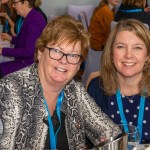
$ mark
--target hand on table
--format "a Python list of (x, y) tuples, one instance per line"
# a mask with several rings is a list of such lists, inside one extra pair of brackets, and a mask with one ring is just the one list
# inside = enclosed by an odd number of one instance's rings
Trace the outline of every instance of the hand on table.
[(6, 40), (11, 42), (12, 38), (9, 34), (5, 33), (1, 33), (0, 36), (2, 40)]

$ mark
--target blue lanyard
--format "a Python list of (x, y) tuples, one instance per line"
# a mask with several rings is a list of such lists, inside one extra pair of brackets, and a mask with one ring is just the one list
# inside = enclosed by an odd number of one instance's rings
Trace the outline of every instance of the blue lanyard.
[(5, 31), (3, 32), (8, 33), (9, 29), (9, 24), (7, 19), (6, 18), (5, 25)]
[(59, 129), (60, 131), (61, 125), (61, 117), (60, 108), (63, 100), (64, 94), (64, 92), (63, 89), (59, 95), (56, 106), (56, 110), (57, 114), (60, 124), (59, 128), (57, 130), (55, 134), (54, 132), (53, 123), (52, 122), (50, 112), (48, 108), (48, 106), (45, 99), (44, 98), (44, 102), (46, 109), (46, 110), (48, 114), (48, 118), (49, 128), (50, 142), (50, 148), (53, 150), (54, 149), (55, 150), (56, 149), (57, 141), (57, 136)]
[(24, 21), (24, 18), (20, 16), (16, 24), (16, 34), (18, 35), (21, 29), (22, 25)]
[(137, 12), (141, 12), (145, 10), (138, 8), (140, 9), (130, 9), (132, 10), (119, 9), (120, 12), (129, 13)]
[[(140, 101), (139, 111), (138, 115), (138, 119), (137, 124), (139, 125), (137, 125), (140, 135), (140, 143), (142, 140), (142, 133), (143, 121), (144, 113), (145, 101), (145, 97), (141, 96)], [(123, 107), (121, 95), (119, 88), (116, 94), (118, 107), (119, 109), (120, 115), (122, 122), (124, 125), (124, 128), (126, 132), (128, 132), (128, 128), (125, 124), (127, 124), (127, 120), (126, 119), (123, 111)]]

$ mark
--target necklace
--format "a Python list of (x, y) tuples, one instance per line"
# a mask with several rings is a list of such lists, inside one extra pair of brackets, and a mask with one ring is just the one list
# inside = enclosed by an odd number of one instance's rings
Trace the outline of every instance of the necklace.
[(128, 96), (124, 96), (131, 102), (132, 102), (134, 97), (136, 96), (134, 95), (130, 98)]
[(122, 95), (123, 99), (124, 98), (126, 97), (129, 101), (129, 102), (133, 103), (133, 98), (134, 98), (136, 94), (134, 95), (130, 98), (129, 97), (129, 96)]

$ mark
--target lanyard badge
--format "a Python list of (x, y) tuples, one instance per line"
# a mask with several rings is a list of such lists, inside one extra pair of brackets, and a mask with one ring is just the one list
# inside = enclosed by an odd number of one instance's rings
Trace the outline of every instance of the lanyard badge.
[(56, 149), (57, 141), (57, 135), (61, 127), (61, 114), (60, 109), (64, 96), (64, 92), (63, 89), (59, 95), (56, 106), (56, 110), (57, 114), (60, 124), (59, 128), (57, 130), (55, 134), (54, 132), (53, 123), (52, 122), (50, 112), (48, 108), (48, 106), (45, 99), (44, 100), (44, 104), (46, 108), (46, 110), (48, 114), (47, 118), (48, 117), (49, 130), (50, 140), (50, 148), (52, 149)]
[[(141, 96), (140, 101), (139, 111), (138, 116), (137, 126), (140, 133), (140, 143), (142, 140), (142, 133), (143, 121), (144, 113), (145, 101), (145, 97)], [(127, 133), (129, 129), (128, 128), (126, 125), (127, 124), (127, 120), (126, 119), (123, 111), (123, 107), (121, 95), (119, 88), (116, 94), (117, 101), (118, 107), (120, 114), (121, 119), (123, 124), (124, 124), (124, 128)]]

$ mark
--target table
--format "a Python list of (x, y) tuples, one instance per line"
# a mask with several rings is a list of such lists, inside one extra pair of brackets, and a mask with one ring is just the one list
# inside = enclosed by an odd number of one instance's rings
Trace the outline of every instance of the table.
[[(14, 61), (14, 58), (13, 57), (9, 57), (1, 55), (0, 56), (0, 63), (10, 61)], [(11, 46), (10, 42), (5, 40), (4, 42), (0, 37), (0, 47), (3, 47), (1, 48), (6, 47), (11, 47)]]

